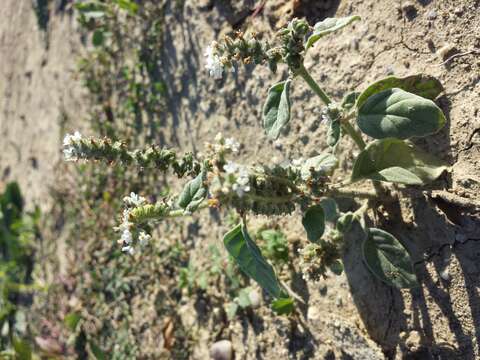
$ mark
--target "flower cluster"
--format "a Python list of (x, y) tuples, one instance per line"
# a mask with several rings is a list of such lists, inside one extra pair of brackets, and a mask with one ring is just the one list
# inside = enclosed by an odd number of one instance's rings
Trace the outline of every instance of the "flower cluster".
[[(133, 224), (131, 221), (131, 214), (134, 209), (142, 206), (146, 203), (146, 199), (133, 192), (128, 196), (123, 199), (126, 206), (123, 213), (122, 220), (121, 224), (114, 229), (121, 232), (121, 236), (118, 242), (122, 245), (122, 251), (131, 255), (135, 254), (135, 249), (133, 245), (134, 238), (133, 240), (132, 230)], [(143, 231), (141, 231), (138, 238), (138, 242), (140, 246), (144, 246), (148, 243), (151, 238), (151, 236)]]
[(228, 174), (233, 176), (234, 180), (233, 185), (232, 183), (232, 188), (236, 193), (239, 197), (244, 197), (245, 193), (250, 191), (250, 187), (249, 182), (250, 184), (249, 173), (247, 167), (235, 163), (229, 160), (223, 167), (224, 171)]
[(83, 157), (83, 153), (81, 149), (80, 141), (82, 140), (82, 135), (77, 131), (73, 134), (66, 134), (63, 141), (63, 150), (64, 156), (66, 161), (74, 161), (78, 160)]
[(215, 79), (222, 79), (224, 69), (224, 65), (221, 60), (220, 56), (218, 54), (216, 49), (218, 43), (214, 42), (209, 46), (208, 46), (204, 54), (206, 58), (206, 64), (205, 66), (211, 76)]
[(330, 103), (330, 104), (323, 108), (321, 115), (321, 122), (324, 123), (329, 124), (333, 121), (337, 121), (340, 118), (341, 114), (341, 110), (338, 105), (338, 104), (334, 103)]
[(328, 241), (321, 240), (319, 243), (309, 243), (303, 248), (299, 250), (300, 260), (299, 265), (303, 275), (302, 276), (305, 281), (318, 281), (320, 277), (324, 277), (328, 268), (333, 272), (337, 274), (338, 270), (340, 252), (337, 245)]

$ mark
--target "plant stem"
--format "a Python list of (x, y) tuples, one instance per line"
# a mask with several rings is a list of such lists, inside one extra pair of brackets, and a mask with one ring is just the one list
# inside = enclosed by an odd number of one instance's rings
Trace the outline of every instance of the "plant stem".
[(303, 64), (302, 64), (298, 70), (297, 68), (296, 74), (300, 75), (307, 83), (310, 87), (321, 99), (324, 103), (325, 105), (329, 105), (332, 101), (331, 100), (328, 96), (319, 86), (315, 80), (311, 77), (309, 73), (306, 69)]
[[(172, 218), (177, 217), (188, 216), (184, 213), (184, 209), (178, 209), (174, 210), (168, 211), (170, 212), (163, 217), (165, 218)], [(209, 207), (208, 201), (205, 201), (198, 206), (196, 210), (200, 210)]]
[[(318, 95), (325, 105), (329, 105), (332, 101), (324, 91), (319, 87), (318, 83), (314, 80), (306, 69), (302, 63), (300, 68), (296, 72), (296, 74), (300, 75), (306, 82), (314, 92)], [(366, 145), (362, 138), (361, 134), (356, 130), (353, 127), (349, 122), (348, 118), (341, 121), (341, 125), (343, 129), (354, 141), (358, 147), (362, 150), (364, 149)]]
[(351, 137), (358, 147), (362, 150), (366, 147), (366, 145), (360, 133), (353, 128), (349, 121), (342, 121), (341, 124), (343, 130)]
[(331, 189), (326, 192), (326, 195), (340, 197), (349, 198), (354, 197), (366, 199), (378, 199), (378, 194), (374, 191), (366, 191), (351, 189)]

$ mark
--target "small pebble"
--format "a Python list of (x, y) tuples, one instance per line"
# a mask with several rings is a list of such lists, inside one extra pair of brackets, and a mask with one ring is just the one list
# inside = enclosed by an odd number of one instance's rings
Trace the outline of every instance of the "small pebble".
[(446, 43), (442, 48), (438, 49), (437, 53), (441, 59), (445, 60), (451, 55), (458, 50), (456, 48), (454, 45)]
[(458, 7), (454, 9), (454, 14), (458, 16), (462, 15), (464, 11), (462, 7)]
[(438, 15), (436, 10), (431, 10), (426, 13), (426, 18), (429, 20), (435, 20), (437, 18), (437, 14)]
[(260, 293), (256, 290), (252, 290), (248, 294), (251, 306), (254, 309), (260, 307), (261, 303), (261, 297)]
[(210, 354), (212, 359), (215, 360), (231, 360), (233, 357), (233, 350), (232, 343), (228, 340), (220, 340), (212, 345), (210, 349)]
[(445, 269), (440, 272), (440, 277), (445, 281), (450, 281), (451, 278), (448, 267), (445, 268)]

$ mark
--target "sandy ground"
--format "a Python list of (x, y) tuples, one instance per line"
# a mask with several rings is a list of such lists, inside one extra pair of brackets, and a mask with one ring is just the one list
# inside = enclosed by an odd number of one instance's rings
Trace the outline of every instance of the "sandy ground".
[[(346, 276), (333, 277), (319, 284), (307, 284), (297, 279), (296, 289), (308, 298), (305, 327), (285, 332), (286, 321), (268, 317), (268, 311), (258, 311), (264, 320), (261, 327), (254, 323), (234, 323), (229, 331), (238, 358), (253, 359), (260, 353), (265, 359), (286, 358), (292, 349), (300, 349), (294, 358), (327, 358), (332, 353), (340, 358), (369, 359), (402, 357), (424, 359), (479, 359), (480, 323), (479, 277), (480, 273), (479, 214), (474, 204), (479, 202), (480, 178), (480, 55), (480, 3), (474, 0), (450, 1), (397, 1), (354, 1), (331, 2), (326, 14), (360, 14), (363, 20), (347, 30), (325, 39), (306, 60), (314, 75), (337, 100), (347, 91), (363, 88), (370, 82), (393, 73), (399, 76), (422, 72), (438, 77), (446, 89), (439, 103), (448, 116), (448, 125), (441, 133), (418, 143), (452, 165), (450, 175), (445, 178), (441, 194), (414, 200), (403, 199), (398, 218), (385, 221), (389, 229), (406, 241), (416, 260), (416, 269), (424, 287), (411, 291), (395, 291), (383, 285), (367, 273), (353, 244), (345, 256)], [(211, 140), (220, 129), (237, 137), (245, 146), (242, 151), (243, 161), (266, 161), (310, 155), (325, 147), (321, 128), (313, 133), (311, 129), (321, 110), (321, 105), (300, 81), (293, 85), (293, 117), (290, 131), (281, 144), (270, 144), (260, 129), (259, 118), (266, 88), (285, 73), (281, 71), (273, 77), (265, 69), (242, 68), (219, 83), (205, 75), (203, 51), (211, 40), (239, 25), (261, 31), (269, 31), (291, 13), (290, 1), (269, 1), (259, 16), (252, 18), (242, 8), (253, 5), (248, 1), (240, 1), (227, 10), (221, 1), (187, 1), (182, 14), (167, 13), (166, 51), (163, 69), (169, 88), (170, 125), (157, 136), (172, 145), (201, 150), (204, 141)], [(49, 47), (45, 47), (44, 34), (39, 30), (29, 1), (10, 0), (0, 10), (0, 15), (6, 20), (0, 24), (0, 82), (2, 151), (0, 157), (1, 181), (18, 179), (29, 202), (49, 207), (49, 188), (55, 181), (55, 165), (60, 157), (60, 132), (64, 116), (81, 120), (84, 109), (79, 83), (72, 76), (79, 45), (73, 18), (62, 13), (52, 16), (48, 31)], [(194, 352), (197, 359), (205, 359), (211, 341), (209, 324), (195, 322), (193, 303), (178, 311), (184, 314), (185, 325), (198, 331), (198, 345)], [(211, 229), (212, 220), (205, 219), (197, 237), (217, 244), (212, 234), (221, 236), (222, 228)], [(287, 218), (278, 221), (290, 238), (298, 237), (299, 219)], [(352, 150), (347, 145), (343, 152), (351, 158)], [(455, 53), (464, 55), (450, 58)]]

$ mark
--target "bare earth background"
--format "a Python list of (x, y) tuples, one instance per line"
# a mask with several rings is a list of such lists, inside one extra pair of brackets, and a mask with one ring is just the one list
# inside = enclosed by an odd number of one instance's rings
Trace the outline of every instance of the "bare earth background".
[[(257, 16), (250, 11), (259, 5), (254, 1), (227, 1), (186, 0), (181, 14), (167, 7), (164, 60), (162, 66), (168, 87), (169, 124), (158, 133), (158, 142), (197, 151), (220, 130), (232, 133), (243, 144), (242, 161), (270, 162), (314, 154), (325, 147), (322, 134), (325, 129), (317, 125), (322, 105), (300, 81), (293, 83), (293, 116), (289, 133), (280, 144), (269, 142), (260, 127), (260, 114), (267, 87), (281, 77), (283, 68), (274, 77), (264, 68), (242, 68), (217, 83), (204, 72), (203, 51), (210, 41), (235, 28), (271, 33), (294, 15), (307, 14), (311, 22), (329, 16), (361, 15), (362, 20), (338, 35), (325, 38), (307, 58), (307, 65), (329, 94), (338, 100), (348, 91), (363, 88), (371, 82), (391, 74), (402, 76), (423, 72), (438, 78), (445, 88), (444, 94), (437, 102), (447, 114), (448, 126), (438, 134), (418, 144), (450, 163), (451, 171), (444, 179), (444, 188), (413, 200), (404, 198), (395, 218), (383, 219), (389, 230), (403, 240), (412, 252), (422, 287), (409, 291), (397, 291), (385, 286), (370, 275), (359, 258), (354, 239), (345, 256), (345, 275), (307, 284), (298, 276), (293, 286), (306, 300), (303, 324), (292, 326), (286, 318), (273, 317), (267, 308), (256, 309), (252, 320), (233, 322), (225, 333), (232, 342), (237, 359), (265, 358), (364, 359), (400, 358), (423, 359), (476, 359), (480, 358), (480, 121), (480, 0), (439, 1), (352, 0), (348, 1), (267, 1)], [(58, 173), (64, 118), (74, 119), (75, 128), (84, 129), (87, 110), (80, 82), (75, 77), (76, 62), (83, 48), (74, 17), (52, 5), (47, 31), (40, 30), (30, 0), (7, 0), (0, 9), (0, 128), (2, 149), (0, 153), (0, 185), (14, 179), (19, 181), (29, 205), (39, 204), (46, 215), (52, 205), (51, 191)], [(214, 339), (215, 319), (199, 321), (197, 304), (187, 302), (179, 311), (184, 325), (198, 333), (193, 359), (205, 359)], [(197, 237), (205, 243), (219, 243), (225, 227), (206, 214), (198, 223)], [(302, 238), (298, 216), (277, 221), (290, 239)], [(345, 146), (343, 150), (348, 158), (353, 159), (353, 147)]]

